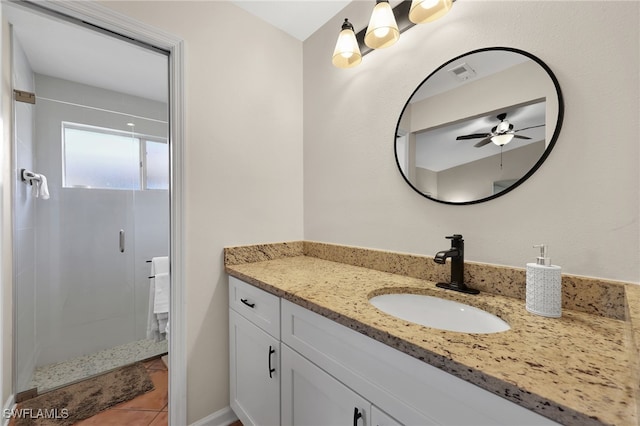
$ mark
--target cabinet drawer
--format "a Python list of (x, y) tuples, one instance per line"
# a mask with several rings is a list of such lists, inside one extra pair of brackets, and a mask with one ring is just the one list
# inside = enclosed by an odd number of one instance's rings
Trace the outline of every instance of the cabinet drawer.
[(230, 275), (229, 280), (229, 307), (234, 310), (259, 327), (277, 339), (280, 339), (280, 298), (244, 282)]

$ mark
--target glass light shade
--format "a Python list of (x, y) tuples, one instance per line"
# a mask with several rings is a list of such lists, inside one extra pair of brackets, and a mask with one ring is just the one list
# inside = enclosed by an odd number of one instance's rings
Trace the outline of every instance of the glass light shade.
[(453, 0), (412, 0), (412, 3), (410, 7), (409, 18), (412, 23), (419, 24), (429, 22), (436, 20), (448, 13), (452, 6)]
[(373, 10), (365, 36), (364, 40), (366, 45), (373, 49), (378, 49), (388, 47), (392, 45), (398, 40), (400, 35), (392, 8), (387, 0), (382, 0), (377, 3)]
[(335, 47), (332, 59), (333, 65), (339, 68), (348, 68), (356, 66), (361, 62), (362, 58), (352, 25), (345, 19)]
[(510, 133), (504, 133), (506, 134), (496, 135), (491, 138), (491, 140), (495, 145), (499, 146), (503, 146), (507, 144), (514, 138), (514, 134)]

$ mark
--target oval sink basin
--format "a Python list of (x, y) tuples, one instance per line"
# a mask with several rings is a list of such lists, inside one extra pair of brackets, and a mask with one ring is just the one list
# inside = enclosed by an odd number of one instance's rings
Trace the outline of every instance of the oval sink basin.
[(509, 330), (510, 326), (500, 318), (486, 311), (464, 304), (432, 296), (413, 294), (384, 294), (370, 299), (370, 303), (380, 310), (395, 317), (425, 326), (443, 330), (471, 333), (495, 333)]

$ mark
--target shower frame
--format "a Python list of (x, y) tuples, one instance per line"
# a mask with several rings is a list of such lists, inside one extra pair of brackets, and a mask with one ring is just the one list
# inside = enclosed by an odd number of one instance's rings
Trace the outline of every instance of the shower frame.
[[(186, 343), (184, 301), (185, 297), (184, 283), (184, 227), (183, 222), (184, 200), (183, 155), (184, 125), (184, 45), (180, 38), (166, 32), (123, 15), (94, 2), (62, 2), (43, 0), (36, 4), (26, 1), (9, 1), (14, 5), (30, 9), (32, 13), (46, 13), (123, 39), (129, 42), (137, 42), (156, 47), (168, 52), (169, 70), (169, 157), (170, 179), (169, 193), (170, 215), (170, 235), (171, 285), (170, 306), (171, 314), (169, 348), (170, 357), (169, 380), (169, 416), (170, 424), (187, 424), (186, 401)], [(15, 340), (13, 346), (15, 353)]]

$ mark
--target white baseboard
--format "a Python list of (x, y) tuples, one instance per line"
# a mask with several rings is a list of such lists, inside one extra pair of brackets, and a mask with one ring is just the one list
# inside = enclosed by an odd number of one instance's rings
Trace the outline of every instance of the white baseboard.
[(2, 424), (3, 426), (7, 426), (9, 424), (10, 418), (11, 417), (5, 417), (4, 414), (8, 412), (12, 412), (10, 411), (15, 408), (15, 394), (11, 394), (7, 400), (4, 404), (2, 414)]
[(190, 426), (226, 426), (238, 420), (237, 416), (235, 414), (229, 406), (226, 407), (211, 414), (191, 424)]

